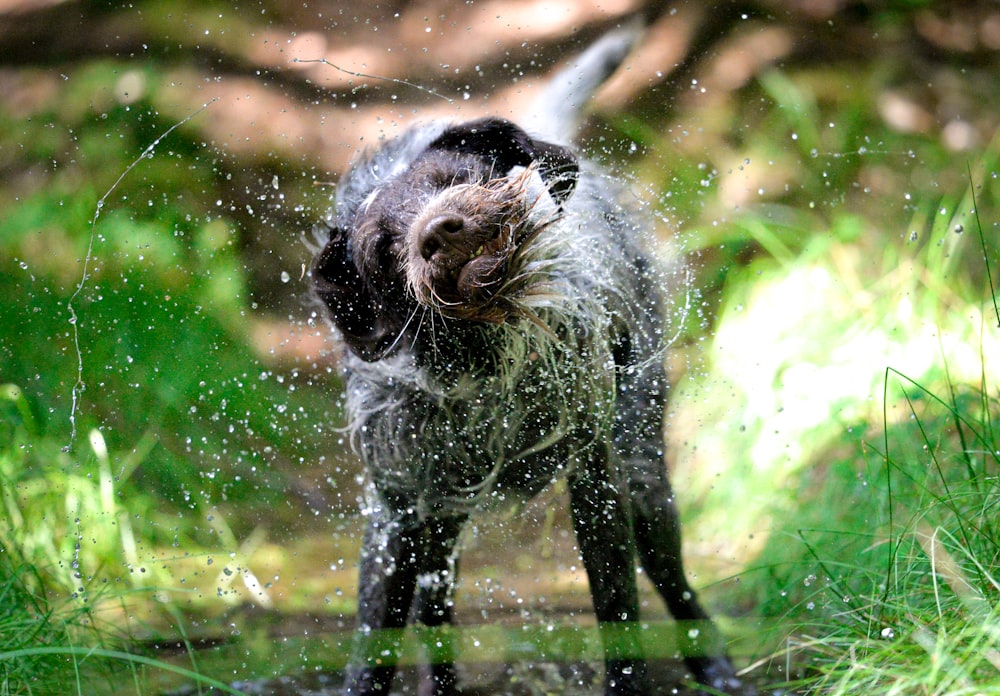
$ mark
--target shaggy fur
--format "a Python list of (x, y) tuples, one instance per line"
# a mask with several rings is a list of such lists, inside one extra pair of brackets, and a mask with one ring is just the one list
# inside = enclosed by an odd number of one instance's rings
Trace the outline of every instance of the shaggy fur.
[[(344, 363), (351, 436), (368, 472), (367, 529), (360, 566), (358, 636), (345, 690), (351, 694), (386, 694), (394, 666), (371, 662), (372, 651), (395, 650), (382, 629), (401, 628), (411, 619), (433, 627), (449, 622), (456, 569), (455, 542), (469, 514), (532, 497), (558, 477), (568, 477), (573, 518), (599, 621), (605, 632), (638, 619), (635, 554), (678, 620), (702, 622), (687, 663), (697, 679), (722, 690), (739, 686), (719, 638), (686, 581), (681, 563), (679, 528), (663, 461), (662, 422), (665, 394), (662, 271), (644, 246), (646, 234), (636, 215), (621, 204), (622, 193), (589, 162), (580, 162), (568, 147), (534, 137), (507, 120), (492, 118), (458, 124), (437, 122), (415, 128), (360, 160), (339, 184), (334, 218), (321, 229), (323, 246), (312, 268), (315, 290), (347, 347)], [(618, 33), (599, 43), (555, 87), (592, 90), (622, 61), (632, 37)], [(607, 654), (607, 693), (642, 694), (647, 687), (636, 635), (625, 631)], [(447, 658), (432, 665), (427, 686), (440, 695), (456, 688), (454, 668)]]

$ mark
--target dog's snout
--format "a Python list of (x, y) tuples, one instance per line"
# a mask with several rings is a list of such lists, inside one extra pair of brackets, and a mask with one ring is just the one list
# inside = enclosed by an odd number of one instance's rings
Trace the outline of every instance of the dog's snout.
[(428, 261), (441, 250), (456, 245), (466, 227), (466, 222), (463, 216), (456, 214), (443, 214), (433, 218), (420, 230), (419, 247), (421, 256)]

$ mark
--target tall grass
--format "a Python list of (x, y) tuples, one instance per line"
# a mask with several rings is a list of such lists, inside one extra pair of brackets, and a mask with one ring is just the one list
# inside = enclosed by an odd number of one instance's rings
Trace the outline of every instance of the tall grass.
[[(120, 679), (120, 663), (100, 657), (100, 652), (119, 649), (129, 637), (104, 616), (108, 597), (121, 597), (142, 583), (146, 574), (137, 555), (135, 530), (115, 486), (132, 472), (149, 445), (138, 446), (114, 475), (104, 440), (96, 429), (90, 435), (90, 461), (80, 461), (51, 439), (40, 434), (30, 405), (19, 387), (9, 384), (0, 386), (0, 594), (0, 682), (3, 694), (45, 694), (86, 693)], [(132, 510), (141, 510), (141, 502), (134, 499)]]
[(138, 550), (141, 539), (132, 520), (150, 515), (154, 507), (152, 496), (130, 495), (127, 508), (120, 490), (156, 443), (152, 437), (143, 438), (131, 451), (116, 459), (114, 472), (106, 443), (99, 430), (91, 430), (88, 437), (90, 456), (82, 461), (52, 439), (43, 436), (38, 432), (31, 409), (21, 389), (14, 384), (0, 385), (0, 409), (6, 411), (0, 425), (4, 431), (0, 446), (0, 489), (2, 497), (0, 516), (0, 540), (5, 548), (17, 550), (24, 558), (31, 559), (37, 573), (45, 578), (44, 586), (85, 601), (89, 585), (99, 572), (107, 573), (113, 583), (125, 582), (125, 586), (141, 586), (152, 580), (155, 570), (144, 566)]
[(125, 685), (131, 684), (133, 693), (144, 693), (145, 674), (148, 670), (165, 671), (180, 675), (193, 684), (225, 693), (240, 694), (238, 690), (195, 671), (130, 651), (128, 638), (101, 617), (103, 596), (93, 595), (90, 602), (80, 602), (79, 598), (51, 600), (46, 589), (46, 579), (35, 566), (17, 555), (17, 549), (5, 546), (0, 558), (0, 692), (6, 696), (22, 694), (38, 696), (93, 696), (97, 694), (120, 694)]
[(45, 580), (33, 565), (26, 562), (5, 540), (4, 551), (0, 556), (0, 693), (8, 694), (35, 693), (42, 694), (83, 693), (83, 683), (92, 683), (95, 676), (109, 676), (100, 660), (91, 660), (84, 665), (66, 649), (79, 644), (101, 649), (106, 643), (104, 636), (92, 626), (92, 606), (78, 602), (53, 606), (45, 592)]
[(81, 695), (118, 692), (129, 681), (142, 694), (145, 670), (165, 670), (183, 675), (190, 681), (232, 693), (240, 692), (194, 671), (133, 652), (128, 620), (123, 622), (133, 595), (170, 578), (152, 560), (150, 552), (141, 550), (144, 539), (131, 520), (152, 516), (152, 498), (131, 496), (127, 508), (118, 490), (153, 446), (152, 438), (145, 439), (124, 456), (115, 458), (116, 470), (100, 431), (89, 432), (90, 455), (83, 462), (37, 431), (33, 413), (21, 389), (9, 384), (0, 386), (0, 599), (0, 694)]
[[(1000, 405), (984, 384), (979, 391), (954, 390), (940, 395), (890, 370), (886, 385), (900, 389), (912, 418), (897, 425), (887, 423), (883, 456), (888, 523), (870, 536), (869, 542), (883, 546), (883, 554), (858, 554), (836, 570), (827, 569), (826, 604), (828, 618), (800, 637), (816, 675), (800, 684), (806, 692), (821, 694), (1000, 694), (1000, 511)], [(857, 593), (834, 578), (849, 574), (851, 586), (868, 589)]]
[[(867, 580), (872, 590), (863, 601), (836, 615), (835, 629), (812, 641), (807, 651), (820, 675), (803, 683), (808, 692), (838, 696), (857, 693), (958, 694), (1000, 693), (1000, 521), (1000, 407), (995, 376), (986, 371), (985, 362), (978, 385), (954, 384), (946, 362), (940, 392), (890, 368), (885, 372), (882, 452), (886, 515), (879, 542), (887, 547), (885, 568), (874, 565), (855, 566), (853, 572)], [(973, 212), (984, 258), (989, 299), (984, 314), (998, 320), (989, 332), (1000, 332), (996, 293), (992, 284), (991, 255), (972, 196)], [(904, 418), (891, 420), (887, 412), (893, 396), (905, 407)], [(938, 258), (938, 270), (949, 260)]]
[[(978, 209), (967, 194), (936, 205), (932, 215), (911, 222), (927, 238), (910, 254), (905, 273), (890, 274), (879, 281), (883, 295), (867, 297), (872, 306), (844, 313), (837, 295), (814, 285), (818, 305), (832, 321), (828, 346), (869, 346), (871, 354), (852, 348), (844, 377), (833, 382), (821, 378), (827, 367), (804, 368), (806, 396), (811, 389), (828, 398), (856, 378), (878, 358), (887, 361), (867, 401), (844, 399), (818, 424), (800, 424), (795, 459), (761, 453), (747, 467), (770, 461), (771, 472), (782, 476), (782, 485), (770, 491), (772, 529), (740, 583), (759, 617), (770, 617), (771, 638), (786, 645), (761, 661), (785, 676), (797, 694), (1000, 694), (1000, 446), (1000, 398), (996, 370), (1000, 329), (995, 290), (980, 260), (980, 273), (969, 273), (967, 262), (984, 252), (989, 265), (997, 254), (978, 222)], [(761, 412), (768, 427), (795, 428), (794, 416)], [(802, 270), (792, 265), (766, 281), (785, 285)], [(792, 408), (794, 391), (778, 390), (775, 401)], [(759, 427), (749, 410), (742, 412), (748, 427)], [(908, 364), (914, 373), (891, 367), (893, 360)], [(971, 237), (956, 239), (963, 226), (974, 231)], [(778, 384), (787, 390), (794, 383), (782, 379)]]
[(669, 427), (674, 476), (689, 523), (686, 543), (715, 580), (706, 593), (723, 610), (750, 618), (770, 680), (787, 681), (795, 692), (847, 694), (1000, 693), (998, 567), (1000, 563), (1000, 406), (997, 402), (1000, 334), (996, 297), (1000, 192), (997, 185), (1000, 133), (969, 167), (933, 137), (909, 137), (884, 126), (873, 103), (883, 89), (876, 69), (848, 77), (849, 91), (827, 71), (765, 72), (754, 86), (761, 102), (775, 107), (732, 106), (746, 141), (740, 150), (685, 153), (684, 121), (660, 134), (628, 122), (623, 129), (654, 152), (679, 152), (705, 159), (697, 170), (657, 158), (646, 170), (661, 170), (665, 215), (678, 223), (704, 293), (703, 310), (717, 328), (709, 340), (696, 340), (677, 363), (680, 377)]

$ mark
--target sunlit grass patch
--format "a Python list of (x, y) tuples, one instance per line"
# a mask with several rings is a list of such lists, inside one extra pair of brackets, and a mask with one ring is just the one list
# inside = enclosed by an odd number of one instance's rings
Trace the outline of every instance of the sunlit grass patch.
[(5, 443), (0, 447), (0, 486), (2, 493), (0, 516), (0, 541), (3, 547), (31, 560), (45, 587), (85, 601), (96, 577), (102, 574), (104, 583), (123, 583), (128, 587), (145, 585), (154, 580), (155, 570), (144, 566), (140, 548), (144, 536), (135, 529), (135, 520), (151, 516), (151, 497), (131, 496), (127, 509), (119, 491), (155, 443), (152, 438), (144, 438), (125, 456), (117, 459), (114, 472), (105, 440), (98, 430), (91, 431), (88, 438), (90, 454), (82, 461), (54, 440), (40, 435), (29, 405), (22, 391), (14, 384), (0, 385), (0, 425)]
[[(798, 496), (787, 484), (834, 444), (867, 439), (869, 429), (879, 430), (882, 417), (880, 386), (887, 366), (928, 384), (943, 384), (946, 377), (960, 384), (977, 384), (1000, 373), (1000, 331), (990, 330), (997, 321), (984, 254), (995, 241), (998, 192), (993, 155), (969, 169), (975, 179), (964, 190), (913, 203), (911, 217), (894, 232), (872, 229), (873, 220), (859, 217), (856, 210), (837, 211), (824, 216), (772, 206), (757, 207), (690, 233), (691, 242), (731, 248), (749, 244), (756, 249), (749, 264), (729, 269), (721, 293), (715, 334), (691, 363), (678, 387), (669, 433), (677, 454), (676, 476), (699, 497), (711, 492), (717, 502), (698, 513), (698, 528), (710, 538), (723, 529), (744, 529), (754, 534), (753, 541), (736, 542), (741, 559), (760, 547), (772, 515), (782, 515)], [(889, 420), (908, 417), (897, 401), (885, 410)]]
[[(997, 561), (1000, 556), (1000, 438), (1000, 406), (997, 401), (1000, 347), (995, 287), (986, 264), (996, 257), (995, 224), (979, 219), (980, 201), (995, 210), (997, 189), (990, 175), (973, 202), (970, 192), (919, 206), (898, 242), (877, 250), (814, 232), (804, 251), (786, 254), (755, 219), (733, 224), (768, 250), (727, 282), (715, 336), (699, 364), (686, 372), (670, 426), (677, 455), (674, 475), (694, 516), (688, 544), (718, 579), (733, 610), (753, 609), (774, 646), (791, 637), (793, 663), (820, 676), (799, 681), (796, 688), (812, 693), (991, 693), (1000, 686)], [(779, 650), (761, 662), (779, 666), (785, 658)], [(738, 583), (723, 582), (736, 568), (743, 568)], [(726, 537), (731, 529), (747, 530), (746, 536)]]

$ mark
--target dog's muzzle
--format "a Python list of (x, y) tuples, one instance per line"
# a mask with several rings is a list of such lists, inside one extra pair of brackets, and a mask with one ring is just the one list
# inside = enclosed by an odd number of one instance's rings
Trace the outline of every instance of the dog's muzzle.
[(519, 247), (529, 241), (534, 224), (528, 220), (532, 206), (525, 191), (525, 176), (513, 176), (476, 184), (454, 186), (436, 195), (411, 224), (408, 236), (407, 281), (418, 303), (450, 316), (494, 323), (503, 321), (509, 313), (511, 298), (504, 296)]
[(424, 264), (425, 288), (437, 301), (450, 306), (463, 305), (471, 309), (487, 305), (501, 286), (505, 276), (508, 257), (505, 249), (498, 248), (501, 232), (498, 226), (480, 217), (472, 217), (453, 211), (418, 220), (413, 231), (416, 250)]

